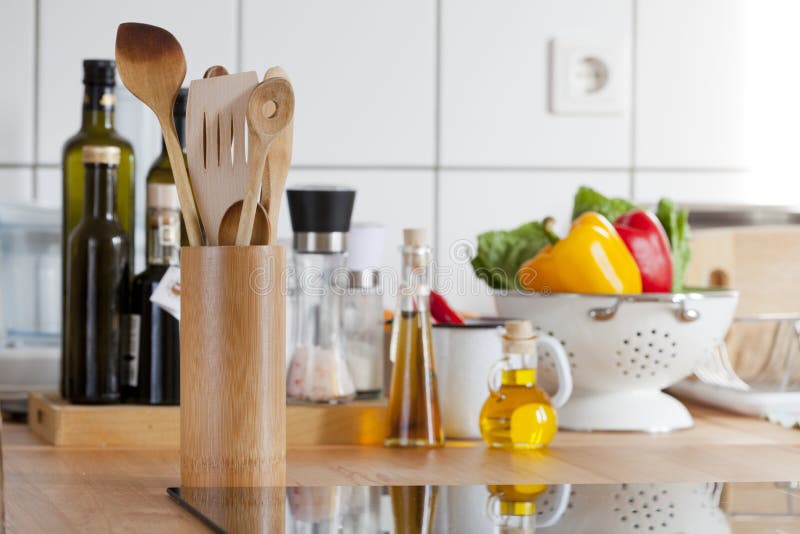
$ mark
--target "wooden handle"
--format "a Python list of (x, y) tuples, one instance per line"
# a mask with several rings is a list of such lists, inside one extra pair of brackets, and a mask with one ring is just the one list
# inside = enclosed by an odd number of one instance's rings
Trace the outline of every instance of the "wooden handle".
[(240, 487), (283, 486), (285, 482), (285, 277), (285, 250), (280, 246), (210, 247), (183, 247), (181, 253), (182, 278), (180, 346), (181, 442), (181, 486), (186, 487)]
[(249, 159), (247, 169), (248, 173), (247, 182), (236, 238), (236, 246), (242, 246), (250, 244), (251, 240), (254, 220), (260, 193), (261, 181), (265, 165), (269, 142), (265, 143), (252, 129), (248, 127), (248, 135), (250, 143), (249, 152)]
[(198, 215), (181, 147), (177, 135), (171, 112), (167, 119), (160, 114), (158, 116), (176, 186), (182, 214), (190, 246), (201, 246), (203, 242)]
[[(274, 244), (277, 240), (277, 230), (281, 201), (285, 187), (286, 181), (291, 164), (293, 139), (293, 119), (287, 125), (271, 144), (262, 180), (261, 202), (267, 210), (269, 217), (270, 229), (269, 244)], [(267, 70), (263, 79), (280, 78), (290, 81), (288, 73), (278, 65)]]

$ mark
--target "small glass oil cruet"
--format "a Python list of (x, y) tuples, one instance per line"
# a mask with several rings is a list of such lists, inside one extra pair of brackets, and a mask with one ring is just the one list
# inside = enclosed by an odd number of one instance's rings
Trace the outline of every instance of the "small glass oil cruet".
[[(557, 420), (556, 409), (566, 403), (572, 393), (572, 377), (565, 351), (558, 340), (549, 336), (535, 337), (531, 321), (507, 321), (502, 336), (503, 357), (490, 368), (488, 380), (489, 396), (483, 406), (480, 417), (481, 434), (485, 442), (493, 447), (512, 449), (535, 449), (543, 447), (551, 442), (557, 432)], [(537, 343), (546, 346), (553, 358), (559, 383), (558, 391), (551, 399), (536, 383), (538, 362)]]
[(487, 485), (489, 496), (486, 502), (486, 515), (491, 520), (495, 534), (534, 534), (536, 527), (549, 527), (555, 525), (562, 517), (568, 506), (571, 486), (567, 484), (550, 486), (541, 484), (525, 485)]

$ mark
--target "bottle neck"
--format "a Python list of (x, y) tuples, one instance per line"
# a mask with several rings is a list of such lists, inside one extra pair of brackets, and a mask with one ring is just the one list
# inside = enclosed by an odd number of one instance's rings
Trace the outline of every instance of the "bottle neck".
[[(178, 139), (183, 152), (186, 153), (186, 118), (185, 114), (181, 114), (173, 113), (173, 119), (175, 126)], [(166, 144), (162, 136), (161, 158), (166, 158), (167, 156)]]
[(401, 276), (401, 285), (399, 289), (400, 311), (429, 311), (429, 298), (431, 287), (431, 276), (430, 247), (403, 247), (403, 264)]
[(160, 266), (178, 265), (181, 234), (181, 217), (180, 210), (148, 206), (147, 247), (147, 265)]
[(501, 383), (505, 386), (532, 386), (536, 384), (537, 380), (537, 356), (534, 354), (520, 354), (506, 353), (504, 356), (507, 362), (506, 368), (501, 372)]
[(104, 164), (97, 164), (91, 163), (85, 165), (84, 217), (96, 219), (115, 220), (117, 216), (116, 211), (116, 189), (117, 167)]
[(116, 99), (113, 86), (103, 85), (92, 85), (86, 84), (85, 89), (83, 103), (82, 130), (88, 132), (104, 132), (113, 131), (114, 127), (114, 107)]

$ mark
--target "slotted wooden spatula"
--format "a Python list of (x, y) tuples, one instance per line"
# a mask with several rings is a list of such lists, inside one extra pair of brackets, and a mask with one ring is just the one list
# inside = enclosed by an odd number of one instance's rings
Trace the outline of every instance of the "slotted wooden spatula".
[(187, 110), (187, 151), (189, 172), (200, 218), (203, 224), (208, 245), (218, 245), (218, 232), (223, 215), (230, 205), (244, 197), (247, 179), (247, 166), (245, 142), (246, 115), (249, 96), (253, 89), (259, 83), (255, 71), (237, 74), (217, 76), (190, 82)]

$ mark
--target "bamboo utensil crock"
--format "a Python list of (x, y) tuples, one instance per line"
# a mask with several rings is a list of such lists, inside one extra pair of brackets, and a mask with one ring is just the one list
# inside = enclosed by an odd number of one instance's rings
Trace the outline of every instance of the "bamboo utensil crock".
[(186, 247), (182, 249), (181, 330), (181, 484), (185, 487), (232, 487), (279, 486), (285, 483), (285, 253), (281, 246), (244, 246), (240, 247)]

